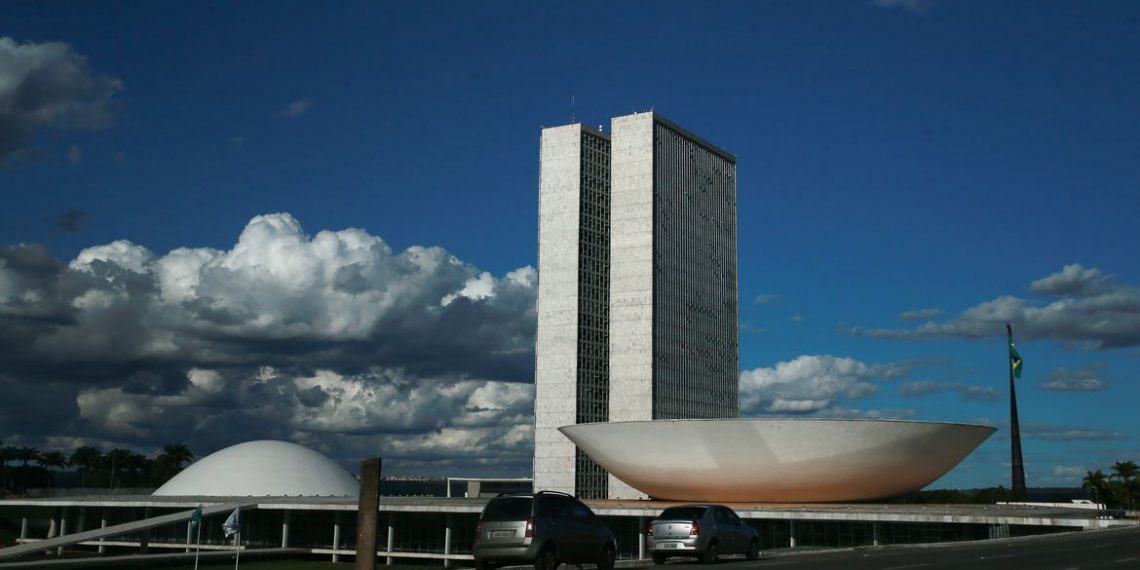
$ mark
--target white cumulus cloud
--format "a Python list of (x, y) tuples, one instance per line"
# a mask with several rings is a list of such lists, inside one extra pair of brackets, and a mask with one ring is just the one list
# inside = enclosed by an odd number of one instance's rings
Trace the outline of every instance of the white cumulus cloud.
[(864, 398), (874, 394), (878, 391), (877, 381), (888, 380), (904, 376), (907, 372), (906, 367), (896, 364), (867, 364), (848, 357), (837, 357), (829, 355), (802, 355), (793, 360), (781, 362), (773, 367), (760, 368), (742, 372), (740, 378), (742, 415), (762, 413), (811, 413), (828, 408), (840, 401)]

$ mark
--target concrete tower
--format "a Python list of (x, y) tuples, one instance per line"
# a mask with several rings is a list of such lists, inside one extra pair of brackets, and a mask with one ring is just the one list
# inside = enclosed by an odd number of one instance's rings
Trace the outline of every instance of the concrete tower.
[(579, 124), (543, 129), (540, 146), (538, 326), (536, 336), (536, 377), (534, 489), (559, 490), (584, 498), (607, 498), (607, 473), (556, 430), (560, 426), (609, 420), (609, 385), (608, 370), (610, 146), (609, 136)]
[[(736, 218), (736, 158), (652, 112), (614, 118), (612, 122), (610, 328), (610, 421), (736, 417), (738, 413), (738, 332)], [(611, 476), (608, 489), (610, 498), (636, 498), (641, 494)]]

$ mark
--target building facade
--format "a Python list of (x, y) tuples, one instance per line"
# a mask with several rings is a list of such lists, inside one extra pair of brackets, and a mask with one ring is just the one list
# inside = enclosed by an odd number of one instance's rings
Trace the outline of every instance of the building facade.
[(538, 331), (536, 337), (536, 373), (535, 488), (565, 491), (584, 498), (635, 498), (643, 495), (610, 476), (557, 431), (557, 427), (582, 422), (737, 417), (738, 405), (736, 213), (736, 158), (652, 112), (613, 118), (610, 136), (576, 124), (544, 129), (540, 147), (539, 268)]
[(609, 319), (610, 141), (607, 135), (579, 124), (543, 129), (540, 146), (538, 330), (536, 336), (535, 476), (543, 489), (560, 490), (584, 498), (607, 498), (607, 473), (557, 431), (558, 427), (571, 424), (609, 421), (608, 326)]

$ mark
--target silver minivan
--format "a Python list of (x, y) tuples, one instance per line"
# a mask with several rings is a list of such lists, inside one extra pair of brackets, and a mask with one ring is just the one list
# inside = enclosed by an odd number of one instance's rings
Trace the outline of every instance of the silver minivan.
[(477, 570), (490, 570), (507, 564), (533, 563), (537, 570), (554, 570), (561, 563), (594, 563), (601, 570), (612, 570), (616, 556), (616, 540), (613, 534), (587, 506), (570, 495), (551, 491), (540, 491), (534, 494), (501, 496), (491, 499), (485, 507), (477, 524), (473, 552)]
[(669, 557), (678, 556), (696, 557), (707, 563), (715, 563), (721, 554), (744, 554), (748, 560), (756, 560), (760, 554), (758, 533), (753, 527), (743, 522), (733, 510), (721, 505), (685, 505), (666, 508), (647, 528), (647, 546), (655, 563), (664, 564)]

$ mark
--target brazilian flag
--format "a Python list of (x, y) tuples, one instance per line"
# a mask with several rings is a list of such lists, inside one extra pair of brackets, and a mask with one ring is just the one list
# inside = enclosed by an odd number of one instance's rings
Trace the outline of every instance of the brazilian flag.
[(202, 510), (200, 506), (193, 511), (190, 522), (192, 527), (197, 527), (201, 522), (202, 514)]
[(1022, 366), (1023, 362), (1017, 350), (1011, 334), (1009, 337), (1009, 357), (1013, 373), (1016, 378), (1020, 379), (1022, 372)]

